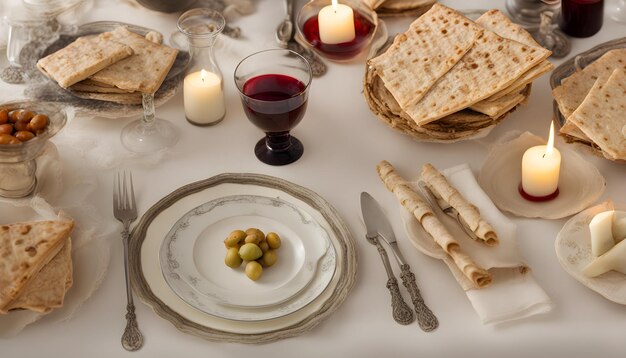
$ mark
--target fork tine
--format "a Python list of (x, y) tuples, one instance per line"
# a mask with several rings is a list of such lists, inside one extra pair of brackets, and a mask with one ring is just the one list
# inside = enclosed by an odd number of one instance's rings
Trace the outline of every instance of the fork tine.
[(115, 209), (119, 209), (119, 173), (118, 171), (114, 177), (113, 197), (114, 207)]
[(134, 190), (133, 183), (132, 175), (132, 171), (129, 172), (130, 180), (130, 201), (131, 199), (130, 205), (130, 209), (135, 210), (136, 206)]
[(126, 210), (128, 209), (129, 205), (127, 188), (126, 171), (124, 171), (123, 176), (123, 209)]

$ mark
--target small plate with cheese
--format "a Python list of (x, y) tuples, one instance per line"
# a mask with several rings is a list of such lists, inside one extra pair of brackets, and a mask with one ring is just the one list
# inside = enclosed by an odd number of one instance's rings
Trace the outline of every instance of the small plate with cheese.
[(626, 231), (626, 204), (614, 204), (610, 200), (585, 210), (570, 219), (564, 226), (558, 234), (555, 243), (556, 254), (562, 267), (578, 281), (610, 300), (622, 304), (626, 304)]

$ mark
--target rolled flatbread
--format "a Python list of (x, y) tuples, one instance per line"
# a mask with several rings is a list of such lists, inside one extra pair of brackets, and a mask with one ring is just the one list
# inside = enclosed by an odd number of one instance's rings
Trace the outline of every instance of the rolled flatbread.
[(469, 227), (483, 243), (489, 246), (493, 246), (498, 244), (499, 240), (493, 227), (482, 218), (478, 209), (472, 204), (455, 188), (449, 182), (431, 163), (423, 164), (421, 176), (424, 181), (432, 190), (434, 194), (438, 196), (454, 208)]
[(389, 191), (396, 195), (401, 204), (417, 219), (425, 230), (434, 240), (453, 260), (457, 266), (469, 280), (471, 280), (477, 288), (485, 287), (491, 283), (491, 275), (486, 270), (475, 264), (471, 258), (463, 253), (459, 244), (451, 235), (445, 227), (432, 211), (432, 209), (410, 186), (406, 180), (396, 173), (392, 165), (386, 161), (381, 161), (376, 168), (379, 176)]

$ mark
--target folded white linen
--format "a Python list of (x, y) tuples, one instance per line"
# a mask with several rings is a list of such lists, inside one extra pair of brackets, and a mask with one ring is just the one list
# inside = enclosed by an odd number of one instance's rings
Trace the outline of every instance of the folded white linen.
[[(446, 216), (438, 216), (445, 223), (451, 233), (460, 244), (463, 251), (479, 265), (491, 273), (493, 281), (490, 286), (477, 290), (462, 273), (454, 263), (421, 227), (418, 221), (404, 209), (403, 219), (408, 236), (413, 244), (421, 251), (430, 256), (441, 259), (447, 264), (455, 278), (464, 289), (475, 310), (484, 324), (494, 324), (528, 317), (537, 314), (549, 312), (553, 306), (552, 301), (534, 279), (525, 261), (519, 252), (516, 239), (516, 226), (511, 220), (501, 213), (480, 187), (468, 165), (464, 164), (442, 171), (448, 180), (461, 194), (478, 208), (482, 217), (494, 227), (500, 240), (500, 245), (490, 247), (471, 239), (458, 228), (457, 223)], [(417, 188), (416, 182), (413, 188)]]

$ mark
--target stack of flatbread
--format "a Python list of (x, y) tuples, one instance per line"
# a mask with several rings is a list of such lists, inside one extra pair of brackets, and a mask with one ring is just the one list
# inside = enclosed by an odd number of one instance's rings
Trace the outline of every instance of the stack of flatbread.
[(434, 4), (430, 10), (412, 23), (406, 32), (397, 36), (387, 51), (369, 60), (364, 81), (364, 95), (372, 111), (385, 123), (420, 140), (439, 141), (452, 141), (484, 135), (507, 114), (526, 101), (529, 95), (531, 82), (554, 67), (547, 59), (551, 53), (536, 43), (523, 28), (513, 23), (497, 9), (483, 14), (475, 23), (454, 10), (439, 4)]
[(376, 11), (379, 16), (396, 16), (400, 15), (405, 16), (409, 15), (418, 16), (429, 10), (432, 5), (437, 1), (435, 0), (362, 0), (367, 6)]
[(73, 283), (70, 233), (73, 227), (73, 221), (41, 221), (14, 224), (0, 226), (0, 314), (6, 314), (9, 310), (18, 309), (26, 309), (42, 313), (48, 312), (55, 308), (62, 307), (65, 295)]
[(162, 37), (150, 32), (144, 37), (128, 30), (125, 26), (119, 26), (115, 30), (98, 35), (81, 37), (66, 47), (39, 60), (37, 66), (43, 73), (78, 97), (114, 102), (122, 104), (141, 104), (143, 93), (154, 93), (159, 89), (176, 58), (177, 50), (160, 44)]
[(626, 160), (626, 49), (615, 49), (607, 52), (597, 60), (563, 80), (561, 85), (555, 88), (552, 93), (558, 105), (559, 110), (566, 120), (559, 133), (570, 142), (578, 142), (591, 146), (601, 152), (603, 156), (611, 160)]

